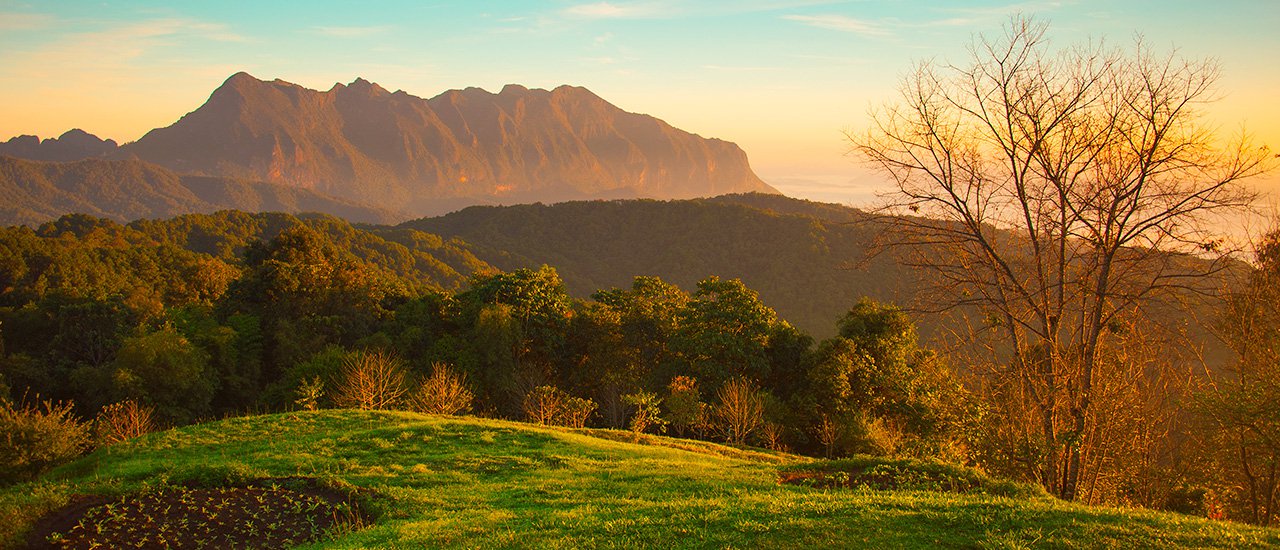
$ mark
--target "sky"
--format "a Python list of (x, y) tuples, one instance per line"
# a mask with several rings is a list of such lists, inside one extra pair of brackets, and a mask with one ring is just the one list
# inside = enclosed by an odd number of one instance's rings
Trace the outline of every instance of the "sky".
[[(888, 185), (849, 151), (845, 133), (865, 131), (870, 110), (893, 99), (901, 77), (921, 60), (963, 63), (976, 36), (997, 36), (1012, 14), (1030, 15), (1049, 23), (1048, 35), (1056, 49), (1099, 39), (1124, 48), (1139, 36), (1153, 48), (1191, 58), (1212, 58), (1220, 64), (1219, 100), (1208, 109), (1207, 119), (1225, 135), (1246, 130), (1258, 141), (1280, 150), (1280, 1), (1273, 0), (887, 1), (752, 0), (386, 1), (77, 1), (28, 2), (0, 0), (0, 141), (23, 133), (52, 138), (73, 127), (123, 143), (137, 139), (150, 129), (169, 125), (202, 104), (216, 87), (238, 70), (265, 80), (280, 79), (321, 90), (362, 77), (388, 88), (428, 98), (450, 89), (474, 86), (495, 92), (508, 83), (547, 89), (563, 84), (583, 86), (625, 110), (656, 116), (683, 130), (740, 144), (760, 177), (790, 196), (855, 205), (866, 205)], [(1266, 192), (1280, 177), (1259, 182)]]

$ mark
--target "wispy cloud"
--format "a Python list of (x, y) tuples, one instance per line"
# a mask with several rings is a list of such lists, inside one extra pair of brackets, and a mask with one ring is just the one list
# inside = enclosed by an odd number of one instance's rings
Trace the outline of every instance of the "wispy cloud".
[(373, 36), (387, 33), (393, 27), (386, 25), (379, 26), (317, 26), (311, 28), (311, 32), (325, 36), (340, 38), (355, 38)]
[(783, 70), (783, 67), (763, 66), (728, 66), (711, 64), (709, 65), (703, 65), (702, 68), (708, 70), (722, 72), (737, 72), (741, 73), (758, 72), (767, 72)]
[(848, 16), (831, 14), (829, 15), (789, 15), (783, 16), (784, 19), (823, 29), (852, 33), (867, 36), (886, 36), (892, 33), (881, 24)]
[(622, 19), (651, 18), (665, 16), (670, 14), (663, 4), (654, 2), (634, 2), (622, 3), (599, 2), (595, 3), (574, 5), (563, 10), (563, 14), (572, 17), (588, 19)]
[(819, 28), (862, 35), (869, 37), (883, 37), (901, 35), (906, 31), (917, 29), (969, 27), (989, 27), (1003, 19), (1019, 13), (1041, 13), (1055, 10), (1063, 6), (1063, 2), (1050, 0), (1024, 2), (982, 7), (940, 7), (931, 9), (936, 18), (925, 16), (910, 20), (895, 18), (886, 18), (874, 20), (862, 19), (840, 14), (806, 15), (783, 15), (784, 19)]
[(185, 30), (197, 36), (212, 40), (226, 42), (248, 42), (248, 38), (232, 31), (227, 25), (218, 23), (207, 23), (177, 20), (173, 22), (177, 24), (178, 32), (183, 31), (182, 27), (186, 26)]
[(50, 42), (33, 46), (29, 49), (0, 63), (0, 70), (8, 77), (33, 81), (58, 80), (60, 75), (76, 75), (86, 81), (95, 79), (110, 80), (133, 77), (133, 65), (138, 59), (151, 54), (165, 54), (178, 45), (195, 41), (244, 42), (249, 40), (223, 24), (183, 18), (165, 18), (118, 24), (88, 31), (65, 34)]

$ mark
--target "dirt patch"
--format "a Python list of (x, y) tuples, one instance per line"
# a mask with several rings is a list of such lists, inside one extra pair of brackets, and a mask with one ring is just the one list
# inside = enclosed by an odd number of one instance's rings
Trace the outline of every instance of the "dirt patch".
[(319, 540), (327, 533), (358, 528), (369, 521), (351, 494), (318, 485), (310, 479), (291, 478), (262, 481), (231, 487), (185, 487), (167, 488), (119, 497), (83, 496), (73, 498), (70, 504), (47, 515), (36, 523), (27, 540), (27, 548), (79, 549), (84, 548), (280, 548)]

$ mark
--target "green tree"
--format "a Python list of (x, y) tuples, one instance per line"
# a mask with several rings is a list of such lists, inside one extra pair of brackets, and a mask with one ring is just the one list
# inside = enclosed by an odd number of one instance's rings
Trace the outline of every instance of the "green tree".
[(597, 292), (592, 296), (597, 305), (587, 312), (590, 329), (580, 332), (580, 338), (599, 338), (609, 341), (606, 345), (596, 345), (599, 362), (609, 373), (601, 373), (597, 395), (601, 398), (602, 412), (608, 426), (620, 427), (625, 423), (627, 405), (621, 401), (621, 395), (641, 387), (660, 387), (684, 369), (678, 367), (672, 343), (680, 323), (680, 315), (690, 300), (690, 296), (678, 287), (651, 276), (637, 276), (629, 289), (616, 288)]
[(214, 390), (213, 377), (208, 365), (208, 357), (204, 352), (170, 326), (160, 330), (125, 340), (110, 367), (110, 379), (115, 402), (130, 399), (154, 407), (157, 419), (164, 423), (184, 424), (209, 413)]
[[(892, 448), (931, 456), (958, 436), (968, 399), (962, 388), (933, 352), (919, 346), (913, 323), (900, 309), (863, 299), (838, 321), (839, 336), (821, 343), (811, 357), (808, 377), (809, 391), (803, 398), (809, 415), (807, 422), (827, 440), (828, 451), (863, 452)], [(876, 442), (869, 438), (898, 433), (908, 441)]]
[(671, 346), (687, 361), (692, 373), (705, 383), (715, 388), (732, 377), (745, 376), (757, 379), (767, 379), (770, 373), (768, 347), (773, 330), (778, 321), (776, 313), (759, 301), (758, 294), (748, 288), (738, 279), (725, 280), (712, 276), (698, 283), (698, 289), (680, 315), (678, 327)]
[(531, 388), (561, 379), (558, 367), (563, 360), (567, 331), (572, 315), (572, 302), (556, 271), (552, 267), (544, 266), (537, 270), (521, 269), (510, 272), (472, 277), (470, 288), (458, 295), (461, 326), (469, 328), (483, 364), (477, 377), (490, 397), (509, 414), (514, 414), (522, 396)]

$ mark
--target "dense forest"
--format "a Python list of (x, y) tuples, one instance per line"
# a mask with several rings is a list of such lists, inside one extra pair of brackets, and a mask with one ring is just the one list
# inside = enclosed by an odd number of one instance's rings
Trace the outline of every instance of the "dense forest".
[[(791, 323), (810, 334), (825, 337), (835, 335), (835, 320), (863, 296), (880, 302), (907, 303), (921, 285), (921, 277), (929, 276), (904, 266), (898, 254), (875, 249), (883, 229), (873, 216), (853, 208), (764, 194), (743, 194), (682, 201), (590, 201), (498, 207), (474, 206), (449, 215), (406, 222), (400, 226), (463, 239), (474, 246), (477, 256), (502, 269), (536, 268), (545, 264), (555, 266), (573, 296), (586, 297), (598, 289), (627, 286), (635, 275), (654, 275), (683, 288), (691, 288), (709, 274), (742, 280)], [(932, 322), (922, 330), (929, 336), (938, 330)]]
[[(729, 380), (746, 379), (768, 394), (771, 420), (790, 429), (787, 445), (816, 450), (806, 428), (816, 416), (859, 412), (873, 400), (880, 415), (896, 415), (928, 434), (950, 430), (940, 393), (961, 391), (943, 370), (921, 369), (933, 356), (919, 349), (907, 317), (893, 308), (862, 302), (839, 323), (842, 338), (818, 344), (770, 310), (742, 281), (707, 276), (688, 291), (654, 277), (640, 276), (626, 287), (601, 289), (588, 300), (573, 299), (553, 267), (500, 272), (474, 257), (467, 244), (406, 228), (356, 228), (335, 218), (223, 212), (124, 225), (83, 215), (68, 216), (34, 230), (15, 226), (4, 230), (3, 304), (4, 378), (15, 393), (75, 402), (85, 416), (114, 401), (134, 398), (156, 406), (165, 422), (178, 423), (261, 408), (292, 407), (296, 391), (307, 379), (336, 377), (344, 356), (364, 350), (390, 351), (414, 373), (426, 374), (437, 362), (455, 367), (475, 383), (477, 411), (519, 418), (524, 394), (544, 385), (599, 403), (593, 424), (622, 427), (629, 416), (622, 396), (642, 391), (665, 395), (675, 378), (710, 397)], [(870, 350), (887, 371), (874, 375), (898, 378), (890, 395), (869, 396), (874, 380), (848, 380), (848, 370)], [(829, 441), (828, 453), (867, 450), (868, 440)], [(815, 398), (817, 362), (825, 365), (829, 396)]]
[[(827, 297), (842, 302), (821, 340), (785, 321), (749, 284), (710, 271), (690, 285), (640, 273), (622, 285), (600, 286), (586, 298), (575, 298), (555, 267), (498, 269), (480, 258), (512, 259), (518, 256), (412, 228), (445, 225), (450, 218), (395, 227), (358, 226), (324, 215), (250, 214), (228, 211), (125, 224), (77, 214), (34, 228), (15, 226), (0, 231), (0, 331), (0, 388), (13, 403), (65, 402), (83, 419), (120, 403), (144, 404), (162, 425), (177, 425), (252, 411), (371, 405), (345, 396), (353, 365), (377, 363), (394, 371), (395, 386), (375, 406), (416, 407), (412, 388), (446, 374), (454, 376), (473, 414), (569, 425), (627, 428), (782, 449), (818, 456), (865, 454), (927, 457), (977, 465), (999, 475), (1035, 481), (1030, 459), (1037, 451), (995, 420), (999, 393), (922, 344), (910, 316), (891, 304), (854, 297)], [(1110, 388), (1098, 405), (1111, 412), (1105, 453), (1087, 499), (1251, 519), (1246, 489), (1221, 447), (1223, 419), (1248, 417), (1239, 396), (1227, 397), (1233, 370), (1225, 370), (1215, 390), (1204, 375), (1187, 379), (1188, 369), (1151, 367), (1145, 380)], [(738, 199), (677, 203), (673, 219), (747, 214)], [(559, 206), (606, 212), (603, 217), (652, 216), (662, 203), (626, 202)], [(755, 211), (777, 225), (762, 227), (761, 235), (821, 228), (817, 217)], [(538, 216), (551, 208), (536, 205), (511, 209), (509, 215)], [(697, 267), (700, 254), (671, 250)], [(1266, 256), (1260, 275), (1275, 267)], [(823, 208), (783, 201), (794, 208)]]

